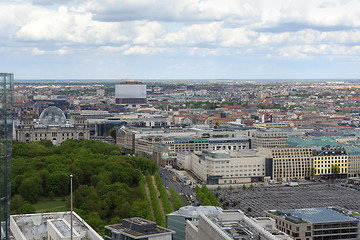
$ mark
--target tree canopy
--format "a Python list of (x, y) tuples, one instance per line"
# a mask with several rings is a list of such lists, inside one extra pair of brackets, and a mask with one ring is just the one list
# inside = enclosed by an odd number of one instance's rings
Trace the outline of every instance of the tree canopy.
[(17, 204), (12, 204), (12, 213), (29, 213), (34, 211), (29, 203), (36, 203), (40, 197), (68, 197), (70, 193), (70, 180), (69, 175), (73, 174), (73, 191), (75, 211), (82, 217), (96, 230), (101, 234), (104, 230), (104, 224), (115, 223), (120, 219), (131, 216), (135, 212), (141, 217), (147, 217), (149, 213), (140, 211), (148, 204), (144, 199), (142, 191), (139, 187), (139, 171), (146, 170), (152, 172), (156, 171), (157, 167), (155, 162), (146, 158), (123, 156), (119, 147), (98, 141), (88, 140), (77, 141), (68, 139), (59, 146), (55, 146), (49, 141), (31, 142), (23, 143), (13, 142), (12, 192), (13, 198)]

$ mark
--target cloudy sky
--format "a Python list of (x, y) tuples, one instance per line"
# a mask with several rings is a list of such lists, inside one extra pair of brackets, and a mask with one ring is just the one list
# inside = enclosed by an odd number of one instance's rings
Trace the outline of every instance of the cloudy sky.
[(310, 79), (315, 78), (328, 79), (360, 78), (360, 0), (188, 0), (16, 0), (10, 1), (0, 0), (0, 72), (14, 72), (17, 79), (210, 79)]

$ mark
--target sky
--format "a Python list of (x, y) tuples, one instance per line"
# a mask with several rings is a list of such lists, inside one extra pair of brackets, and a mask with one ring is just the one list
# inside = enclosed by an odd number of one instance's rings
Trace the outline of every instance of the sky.
[(360, 79), (360, 0), (154, 0), (16, 0), (10, 1), (0, 0), (0, 72), (13, 72), (17, 79)]

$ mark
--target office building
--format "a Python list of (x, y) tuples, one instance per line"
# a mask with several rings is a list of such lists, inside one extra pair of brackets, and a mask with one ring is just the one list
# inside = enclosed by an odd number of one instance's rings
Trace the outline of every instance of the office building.
[(130, 105), (142, 104), (146, 104), (147, 102), (146, 91), (146, 85), (140, 82), (131, 81), (128, 81), (115, 85), (115, 100), (117, 104)]
[[(10, 224), (12, 236), (10, 239), (20, 240), (37, 239), (62, 240), (69, 240), (71, 237), (71, 212), (54, 212), (52, 213), (46, 213), (13, 215), (12, 214), (10, 218), (11, 224)], [(103, 238), (93, 229), (79, 216), (73, 211), (73, 233), (72, 235), (74, 240), (80, 240), (84, 239), (89, 240), (102, 240)]]
[(70, 139), (79, 140), (86, 139), (90, 139), (90, 134), (89, 125), (84, 117), (79, 114), (74, 114), (67, 120), (64, 113), (61, 109), (53, 106), (47, 108), (41, 113), (38, 121), (34, 121), (31, 115), (25, 115), (20, 121), (20, 125), (16, 129), (16, 140), (22, 142), (35, 141), (48, 140), (52, 141), (54, 145), (60, 145), (64, 141)]
[(0, 73), (0, 139), (1, 137), (0, 146), (0, 195), (1, 201), (0, 210), (1, 232), (1, 239), (9, 239), (10, 219), (9, 220), (10, 212), (11, 186), (12, 141), (12, 130), (13, 126), (12, 115), (13, 97), (12, 99), (13, 89), (13, 74), (5, 73)]
[(122, 219), (122, 224), (110, 225), (105, 226), (105, 239), (114, 240), (120, 239), (133, 240), (137, 239), (146, 240), (172, 240), (173, 236), (175, 232), (169, 229), (158, 226), (155, 222), (150, 221), (136, 217), (132, 218)]
[(350, 216), (343, 210), (337, 208), (329, 207), (327, 208), (323, 207), (321, 208), (293, 209), (265, 211), (264, 216), (275, 219), (277, 228), (291, 236), (295, 240), (313, 240), (336, 239), (343, 239), (354, 240), (359, 239), (359, 220)]
[(270, 155), (266, 165), (266, 176), (270, 176), (272, 180), (280, 181), (303, 180), (310, 180), (311, 176), (312, 158), (312, 149), (307, 147), (302, 147), (282, 146), (284, 147), (264, 148), (258, 148), (262, 152), (266, 152)]
[(199, 219), (199, 214), (202, 213), (208, 216), (216, 214), (222, 210), (220, 207), (210, 206), (200, 206), (196, 207), (192, 206), (184, 206), (186, 207), (181, 207), (179, 210), (172, 213), (166, 215), (166, 227), (171, 230), (175, 231), (175, 233), (173, 237), (173, 240), (185, 240), (186, 225), (186, 221), (194, 221)]
[(314, 151), (312, 159), (313, 159), (313, 168), (315, 178), (328, 178), (332, 177), (336, 174), (338, 178), (346, 178), (348, 171), (348, 156), (344, 148), (340, 147), (330, 148), (332, 147), (322, 147), (321, 150)]
[(188, 221), (186, 223), (186, 240), (207, 240), (211, 239), (222, 240), (251, 240), (255, 239), (270, 240), (290, 240), (291, 238), (286, 234), (276, 229), (274, 220), (270, 218), (266, 217), (251, 219), (244, 215), (244, 213), (239, 210), (223, 210), (215, 214), (207, 215), (200, 213), (198, 220)]
[(280, 132), (260, 131), (256, 131), (251, 133), (251, 144), (252, 148), (265, 147), (270, 147), (283, 146), (285, 145), (288, 138), (288, 134), (285, 132)]
[(179, 165), (188, 170), (190, 170), (198, 177), (208, 184), (234, 184), (256, 182), (260, 182), (264, 181), (265, 171), (265, 161), (266, 155), (251, 150), (231, 151), (221, 151), (203, 150), (200, 156), (190, 153), (179, 153), (178, 158)]

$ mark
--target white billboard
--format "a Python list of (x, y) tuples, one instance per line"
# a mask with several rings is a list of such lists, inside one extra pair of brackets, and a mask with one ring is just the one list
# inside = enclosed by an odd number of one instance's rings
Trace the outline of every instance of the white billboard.
[(128, 84), (118, 84), (120, 85), (115, 85), (115, 98), (146, 98), (146, 85), (144, 84), (136, 84), (132, 85)]

